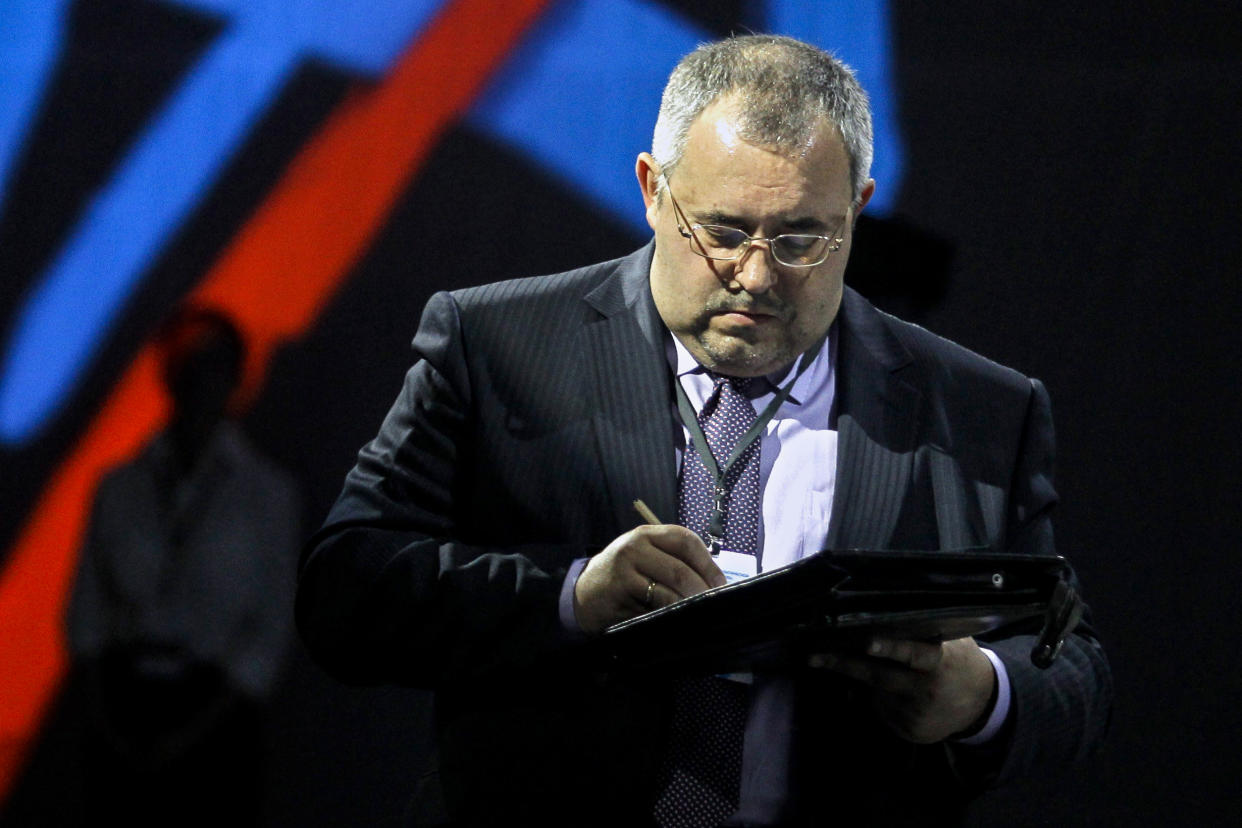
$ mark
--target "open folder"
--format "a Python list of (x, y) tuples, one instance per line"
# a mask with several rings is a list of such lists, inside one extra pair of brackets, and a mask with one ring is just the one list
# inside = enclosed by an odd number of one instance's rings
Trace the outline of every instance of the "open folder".
[(829, 550), (731, 584), (716, 588), (607, 628), (601, 642), (602, 652), (615, 668), (663, 668), (679, 672), (777, 671), (802, 666), (808, 654), (855, 646), (864, 637), (875, 635), (934, 641), (978, 635), (1005, 627), (1039, 634), (1030, 658), (1039, 667), (1048, 667), (1057, 656), (1065, 636), (1078, 625), (1084, 606), (1071, 585), (1069, 565), (1061, 556), (1007, 554), (983, 550), (919, 552), (899, 551)]

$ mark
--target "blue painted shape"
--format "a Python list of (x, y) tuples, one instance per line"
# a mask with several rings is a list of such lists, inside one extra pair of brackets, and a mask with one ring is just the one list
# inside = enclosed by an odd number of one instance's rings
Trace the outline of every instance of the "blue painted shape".
[(312, 53), (315, 58), (329, 62), (351, 71), (372, 75), (383, 73), (404, 50), (415, 33), (423, 28), (433, 14), (444, 4), (444, 0), (164, 0), (164, 2), (236, 21), (241, 25), (270, 32), (273, 48), (282, 41), (303, 53)]
[(469, 113), (468, 123), (474, 128), (516, 148), (566, 184), (600, 204), (639, 233), (648, 233), (640, 192), (633, 168), (638, 153), (649, 150), (663, 86), (676, 62), (706, 38), (705, 34), (659, 4), (634, 0), (565, 0), (546, 13)]
[(232, 21), (137, 140), (112, 177), (87, 206), (69, 239), (20, 309), (0, 374), (0, 440), (12, 444), (30, 440), (61, 406), (145, 272), (195, 208), (302, 59), (310, 56), (335, 61), (361, 72), (374, 73), (388, 66), (441, 5), (433, 0), (169, 0), (196, 9), (230, 16)]
[(869, 97), (872, 108), (875, 152), (871, 173), (877, 184), (875, 194), (866, 209), (870, 213), (885, 215), (892, 211), (899, 195), (905, 155), (901, 137), (892, 57), (893, 49), (888, 4), (886, 0), (838, 0), (829, 4), (818, 0), (767, 0), (764, 5), (768, 31), (801, 39), (830, 51), (853, 68)]
[[(642, 234), (648, 233), (633, 169), (635, 155), (649, 148), (663, 85), (677, 60), (711, 36), (659, 4), (637, 0), (565, 0), (544, 17), (473, 108), (467, 121), (472, 127), (511, 146)], [(867, 209), (881, 214), (890, 210), (897, 194), (903, 155), (896, 123), (886, 4), (881, 0), (852, 0), (830, 3), (819, 0), (770, 0), (762, 5), (770, 31), (794, 36), (833, 51), (854, 68), (871, 97), (876, 136), (873, 176), (878, 180), (876, 195)]]
[(36, 116), (42, 95), (61, 52), (67, 8), (71, 0), (5, 0), (0, 6), (0, 206), (4, 201), (10, 175)]

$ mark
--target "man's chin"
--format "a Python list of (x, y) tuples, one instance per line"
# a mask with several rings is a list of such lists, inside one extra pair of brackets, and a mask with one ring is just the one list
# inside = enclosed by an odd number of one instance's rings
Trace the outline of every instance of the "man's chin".
[(739, 336), (727, 336), (714, 333), (699, 339), (701, 354), (696, 355), (708, 370), (729, 376), (748, 377), (762, 376), (782, 370), (794, 357), (787, 354), (788, 349), (769, 342), (750, 342)]

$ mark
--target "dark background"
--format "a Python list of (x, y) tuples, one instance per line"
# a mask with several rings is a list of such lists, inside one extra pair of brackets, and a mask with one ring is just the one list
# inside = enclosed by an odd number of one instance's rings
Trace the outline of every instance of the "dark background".
[[(1242, 33), (1238, 13), (1194, 4), (1147, 1), (1126, 4), (893, 2), (899, 106), (908, 159), (895, 215), (862, 222), (849, 280), (884, 306), (1048, 384), (1058, 431), (1059, 549), (1076, 563), (1112, 662), (1118, 692), (1110, 742), (1084, 770), (990, 794), (974, 810), (972, 825), (1230, 825), (1242, 805), (1236, 778), (1242, 770), (1237, 591), (1242, 395), (1235, 389), (1239, 265), (1238, 135), (1242, 134)], [(430, 292), (505, 277), (550, 272), (625, 253), (645, 240), (511, 151), (461, 127), (447, 134), (363, 261), (308, 338), (284, 350), (245, 425), (263, 447), (305, 481), (309, 527), (323, 518), (358, 447), (373, 435), (408, 366), (408, 341)], [(268, 826), (394, 824), (425, 761), (430, 699), (416, 690), (345, 688), (326, 678), (298, 647), (291, 657), (270, 730)], [(82, 112), (44, 116), (41, 150), (29, 152), (11, 192), (38, 187), (66, 150), (88, 159), (31, 214), (0, 216), (0, 252), (6, 309), (73, 216), (70, 207), (91, 186), (143, 112), (112, 111), (91, 84), (92, 39), (124, 27), (151, 54), (141, 68), (113, 59), (109, 71), (129, 71), (150, 98), (213, 29), (192, 17), (121, 2), (81, 4), (78, 34), (59, 76), (63, 92), (101, 116), (88, 136)], [(160, 266), (169, 271), (129, 307), (125, 329), (101, 360), (76, 409), (37, 450), (6, 459), (9, 471), (37, 481), (82, 425), (151, 323), (194, 281), (305, 133), (341, 97), (347, 79), (312, 65), (285, 91), (280, 112), (235, 161), (219, 191)], [(82, 822), (77, 773), (76, 687), (70, 682), (0, 823), (8, 825), (68, 825)], [(747, 21), (744, 4), (668, 3), (721, 33)], [(463, 217), (496, 230), (470, 257), (444, 254)], [(24, 509), (9, 497), (1, 526), (10, 540)]]

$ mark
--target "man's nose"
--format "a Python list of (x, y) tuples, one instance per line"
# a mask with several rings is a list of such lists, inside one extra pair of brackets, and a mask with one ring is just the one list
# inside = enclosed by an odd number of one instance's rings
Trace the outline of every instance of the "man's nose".
[(735, 267), (733, 279), (748, 293), (758, 295), (766, 292), (774, 286), (776, 281), (776, 273), (772, 256), (769, 246), (770, 241), (753, 242), (744, 250)]

